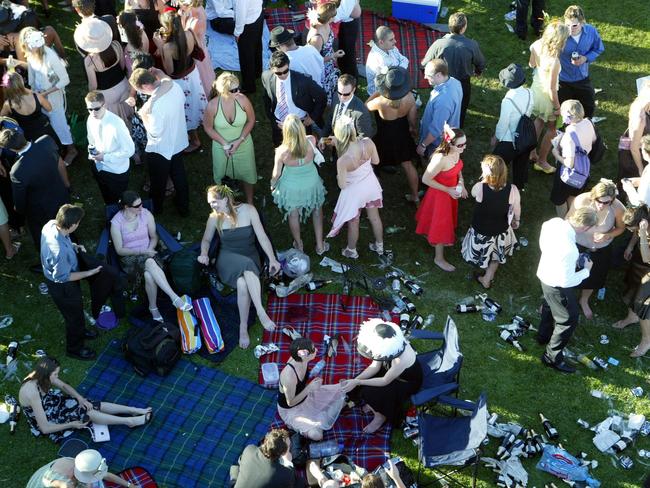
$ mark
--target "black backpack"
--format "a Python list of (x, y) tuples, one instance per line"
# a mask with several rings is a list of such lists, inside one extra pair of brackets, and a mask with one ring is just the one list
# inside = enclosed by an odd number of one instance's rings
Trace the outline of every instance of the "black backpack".
[[(512, 104), (520, 115), (520, 118), (516, 128), (516, 132), (513, 135), (513, 144), (518, 155), (532, 150), (537, 144), (537, 135), (533, 120), (518, 108), (512, 99), (508, 99)], [(529, 98), (526, 109), (530, 103), (530, 90), (527, 90)]]
[(126, 358), (133, 366), (136, 373), (144, 377), (153, 372), (160, 376), (165, 376), (170, 373), (182, 355), (180, 344), (181, 339), (179, 327), (175, 324), (155, 322), (151, 321), (140, 327), (131, 327), (127, 333), (123, 345), (123, 350)]

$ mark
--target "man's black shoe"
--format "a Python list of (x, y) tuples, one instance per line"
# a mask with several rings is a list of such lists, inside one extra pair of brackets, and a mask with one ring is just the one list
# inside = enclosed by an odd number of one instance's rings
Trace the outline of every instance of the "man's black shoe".
[(98, 335), (97, 331), (90, 329), (86, 328), (84, 334), (84, 338), (87, 339), (91, 340), (96, 338), (99, 336)]
[(544, 353), (541, 357), (541, 362), (545, 365), (552, 368), (564, 373), (575, 373), (576, 369), (568, 364), (564, 361), (557, 363), (552, 362)]
[(85, 347), (84, 347), (79, 350), (73, 351), (68, 350), (65, 354), (69, 357), (81, 360), (93, 360), (97, 357), (95, 351)]

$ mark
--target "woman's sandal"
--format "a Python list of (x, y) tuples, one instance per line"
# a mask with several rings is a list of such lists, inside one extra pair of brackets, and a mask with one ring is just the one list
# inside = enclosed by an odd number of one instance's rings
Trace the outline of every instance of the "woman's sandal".
[(384, 250), (383, 243), (371, 242), (369, 244), (369, 249), (373, 252), (377, 253), (379, 255), (384, 255)]
[(352, 259), (358, 259), (359, 255), (356, 249), (350, 249), (346, 247), (342, 251), (342, 255), (347, 258)]
[(330, 250), (330, 244), (326, 242), (324, 242), (323, 248), (319, 251), (317, 247), (316, 252), (317, 256), (321, 256), (326, 253)]
[(154, 321), (159, 322), (164, 322), (164, 319), (160, 313), (157, 307), (153, 307), (155, 308), (149, 308), (149, 310), (151, 314)]
[(185, 312), (188, 311), (192, 310), (193, 307), (191, 303), (188, 303), (184, 301), (181, 297), (178, 297), (172, 301), (172, 304), (178, 309)]

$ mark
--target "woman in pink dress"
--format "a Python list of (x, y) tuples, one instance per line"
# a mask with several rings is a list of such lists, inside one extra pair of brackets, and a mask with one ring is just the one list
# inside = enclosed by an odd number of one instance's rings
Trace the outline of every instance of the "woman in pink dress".
[(463, 131), (456, 128), (452, 129), (445, 125), (443, 136), (443, 141), (433, 154), (422, 178), (422, 182), (429, 187), (415, 216), (417, 222), (416, 233), (426, 236), (429, 243), (435, 247), (435, 264), (445, 271), (450, 272), (454, 271), (455, 267), (445, 260), (444, 253), (444, 247), (453, 245), (455, 240), (455, 230), (457, 225), (458, 207), (458, 198), (467, 198), (468, 194), (464, 184), (462, 173), (463, 163), (460, 157), (466, 146), (466, 137)]
[(348, 258), (355, 259), (359, 257), (356, 247), (359, 235), (359, 220), (361, 209), (365, 208), (369, 219), (375, 240), (369, 244), (370, 250), (379, 254), (383, 254), (383, 228), (378, 209), (382, 207), (382, 189), (375, 175), (371, 165), (378, 165), (379, 159), (376, 148), (371, 139), (367, 138), (358, 139), (353, 120), (344, 114), (337, 120), (334, 129), (336, 151), (339, 155), (337, 163), (337, 181), (341, 191), (334, 211), (333, 226), (327, 237), (334, 237), (347, 222), (348, 226), (348, 237), (347, 246), (342, 250), (342, 255)]
[(180, 9), (179, 13), (182, 20), (183, 28), (192, 32), (198, 46), (202, 49), (205, 56), (203, 60), (196, 62), (206, 97), (209, 97), (212, 85), (215, 79), (215, 73), (207, 46), (206, 32), (207, 26), (207, 18), (202, 0), (179, 0)]

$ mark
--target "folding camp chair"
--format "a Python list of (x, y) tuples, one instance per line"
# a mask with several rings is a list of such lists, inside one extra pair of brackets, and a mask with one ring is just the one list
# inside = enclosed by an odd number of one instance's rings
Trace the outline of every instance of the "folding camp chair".
[(411, 396), (412, 402), (417, 408), (443, 395), (458, 391), (459, 385), (459, 377), (463, 359), (459, 346), (457, 329), (453, 320), (448, 316), (443, 333), (420, 329), (415, 329), (411, 331), (410, 339), (441, 340), (443, 345), (439, 348), (425, 353), (418, 353), (417, 358), (423, 373), (422, 385), (419, 391)]
[[(467, 468), (473, 467), (471, 488), (476, 488), (476, 477), (481, 454), (481, 446), (487, 435), (487, 413), (486, 396), (483, 392), (476, 403), (461, 400), (443, 395), (438, 398), (438, 402), (454, 408), (473, 412), (470, 416), (439, 417), (424, 413), (418, 415), (420, 438), (418, 453), (419, 466), (418, 473), (418, 486), (422, 486), (419, 478), (423, 467), (431, 469), (436, 472), (449, 483), (459, 487), (467, 486), (451, 476)], [(453, 466), (454, 470), (446, 472), (439, 469), (445, 466)]]

